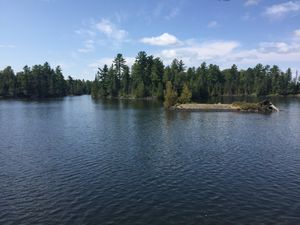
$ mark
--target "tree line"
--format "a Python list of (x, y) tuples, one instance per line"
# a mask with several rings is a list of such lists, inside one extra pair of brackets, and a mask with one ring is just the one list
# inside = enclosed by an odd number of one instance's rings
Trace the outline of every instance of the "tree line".
[(232, 65), (231, 68), (222, 70), (217, 65), (211, 64), (207, 65), (204, 61), (199, 67), (192, 67), (186, 68), (182, 60), (173, 59), (171, 65), (165, 66), (160, 58), (156, 58), (141, 50), (138, 54), (130, 71), (122, 54), (118, 54), (110, 66), (104, 65), (103, 68), (98, 68), (92, 87), (91, 92), (93, 98), (107, 98), (124, 97), (143, 98), (147, 97), (166, 98), (172, 96), (171, 99), (181, 100), (182, 103), (192, 99), (196, 100), (213, 96), (222, 96), (226, 95), (231, 96), (244, 96), (253, 95), (257, 96), (298, 94), (300, 90), (300, 83), (298, 77), (292, 78), (291, 68), (284, 72), (276, 65), (273, 66), (258, 64), (253, 68), (243, 69), (238, 69), (236, 65)]
[(22, 71), (15, 74), (14, 70), (9, 66), (4, 69), (5, 70), (0, 71), (0, 96), (3, 97), (40, 98), (56, 97), (60, 97), (68, 95), (75, 95), (90, 94), (92, 82), (78, 79), (74, 79), (70, 76), (65, 80), (61, 69), (59, 65), (54, 69), (50, 67), (49, 63), (46, 62), (42, 65), (35, 65), (31, 67), (25, 66)]
[(231, 68), (222, 70), (217, 65), (211, 64), (207, 65), (204, 61), (199, 67), (191, 67), (187, 68), (181, 60), (174, 59), (170, 65), (165, 66), (161, 59), (147, 54), (143, 50), (138, 54), (132, 67), (127, 66), (124, 58), (121, 53), (117, 55), (110, 66), (106, 65), (98, 69), (95, 78), (93, 82), (78, 79), (74, 79), (70, 76), (65, 79), (59, 66), (53, 69), (47, 62), (42, 65), (35, 65), (31, 67), (25, 66), (21, 72), (15, 73), (10, 65), (0, 72), (0, 97), (32, 97), (36, 98), (55, 97), (70, 95), (92, 94), (92, 98), (146, 98), (151, 97), (162, 99), (173, 99), (173, 101), (184, 102), (216, 96), (233, 95), (244, 96), (253, 95), (257, 96), (298, 94), (300, 91), (300, 80), (296, 75), (293, 79), (291, 69), (282, 72), (277, 65), (272, 66), (259, 64), (252, 68), (244, 69), (238, 69), (236, 65), (232, 65)]

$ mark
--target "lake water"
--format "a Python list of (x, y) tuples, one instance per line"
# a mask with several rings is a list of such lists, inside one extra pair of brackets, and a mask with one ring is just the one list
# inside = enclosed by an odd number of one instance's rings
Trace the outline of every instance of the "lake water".
[(174, 224), (178, 225), (209, 224), (300, 224), (300, 99), (292, 98), (283, 98), (272, 101), (283, 111), (269, 115), (249, 113), (217, 112), (165, 112), (160, 102), (146, 101), (92, 101), (89, 95), (51, 100), (38, 101), (0, 100), (0, 224), (116, 224), (120, 225), (149, 224), (159, 225)]

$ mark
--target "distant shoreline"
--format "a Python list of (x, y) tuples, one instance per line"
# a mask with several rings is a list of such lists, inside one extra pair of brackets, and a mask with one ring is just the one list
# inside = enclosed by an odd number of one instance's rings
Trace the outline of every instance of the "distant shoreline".
[[(269, 95), (265, 96), (245, 95), (224, 95), (211, 97), (205, 98), (203, 99), (208, 99), (222, 97), (229, 97), (227, 98), (234, 97), (244, 97), (263, 98), (272, 98), (276, 97), (285, 98), (300, 98), (300, 94), (294, 95), (290, 95)], [(7, 99), (19, 99), (30, 100), (49, 99), (54, 99), (68, 97), (83, 96), (81, 95), (68, 95), (64, 96), (60, 96), (42, 97), (18, 97), (4, 96), (0, 96), (0, 99), (4, 100)], [(161, 100), (157, 97), (145, 97), (139, 98), (130, 96), (126, 97), (122, 96), (121, 97), (117, 97), (97, 98), (93, 98), (91, 99), (98, 100), (102, 99), (111, 100), (145, 100), (149, 101), (154, 100)], [(82, 94), (85, 95), (92, 95), (90, 94)]]
[[(222, 97), (229, 97), (227, 98), (234, 97), (245, 97), (262, 98), (284, 97), (299, 97), (300, 99), (300, 94), (296, 94), (298, 95), (268, 95), (264, 96), (246, 95), (228, 95), (212, 96), (205, 98), (201, 99), (208, 99)], [(110, 97), (102, 98), (94, 97), (92, 98), (96, 100), (99, 99), (104, 99), (111, 100), (109, 99), (122, 100), (160, 100), (160, 98), (156, 97), (150, 97), (152, 96), (146, 97), (141, 97), (125, 96), (121, 96), (119, 97)], [(200, 98), (199, 100), (201, 100)]]
[(59, 96), (43, 97), (20, 97), (4, 96), (0, 96), (0, 100), (15, 100), (13, 99), (18, 100), (43, 100), (54, 99), (58, 99), (66, 97), (74, 97), (78, 96), (91, 95), (89, 94), (83, 94), (81, 95), (71, 95)]

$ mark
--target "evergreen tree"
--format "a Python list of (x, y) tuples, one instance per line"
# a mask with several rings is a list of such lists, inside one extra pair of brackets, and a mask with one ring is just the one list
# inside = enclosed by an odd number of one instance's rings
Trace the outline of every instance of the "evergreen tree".
[(130, 92), (130, 81), (131, 83), (130, 74), (129, 67), (125, 65), (124, 64), (123, 72), (123, 76), (121, 82), (122, 91), (121, 92), (123, 96), (128, 96)]
[(58, 65), (54, 71), (47, 62), (42, 65), (35, 65), (31, 68), (27, 66), (23, 67), (23, 71), (19, 72), (15, 75), (11, 67), (7, 67), (2, 71), (0, 71), (0, 96), (7, 97), (41, 98), (56, 97), (64, 96), (68, 94), (74, 95), (85, 94), (90, 93), (91, 86), (91, 82), (82, 80), (74, 80), (71, 76), (67, 82), (63, 76), (61, 69)]
[(189, 103), (191, 101), (192, 93), (189, 89), (188, 85), (186, 84), (184, 84), (182, 92), (178, 100), (178, 102), (183, 103), (181, 104)]
[(173, 106), (177, 103), (178, 95), (176, 91), (173, 87), (171, 81), (168, 81), (166, 85), (166, 90), (164, 100), (164, 106), (165, 108), (169, 108)]
[(145, 97), (146, 92), (145, 89), (145, 83), (148, 82), (147, 73), (146, 75), (147, 61), (147, 55), (146, 53), (142, 51), (143, 52), (139, 52), (136, 58), (135, 62), (132, 67), (132, 87), (133, 95), (136, 97)]

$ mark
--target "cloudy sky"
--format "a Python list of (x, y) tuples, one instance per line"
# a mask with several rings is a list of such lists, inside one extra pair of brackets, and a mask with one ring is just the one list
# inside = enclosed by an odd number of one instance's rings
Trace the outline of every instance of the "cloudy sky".
[(0, 70), (9, 64), (17, 71), (21, 70), (23, 66), (43, 63), (47, 60), (52, 66), (61, 65), (65, 76), (70, 75), (76, 78), (93, 79), (97, 67), (111, 63), (113, 57), (118, 53), (122, 53), (130, 66), (139, 51), (143, 50), (150, 54), (161, 57), (167, 65), (174, 58), (182, 59), (187, 66), (198, 66), (204, 61), (217, 64), (222, 68), (228, 67), (234, 63), (240, 68), (246, 68), (260, 63), (273, 65), (277, 64), (284, 70), (290, 67), (295, 71), (300, 69), (300, 1), (268, 0), (142, 0), (17, 0), (0, 0)]

